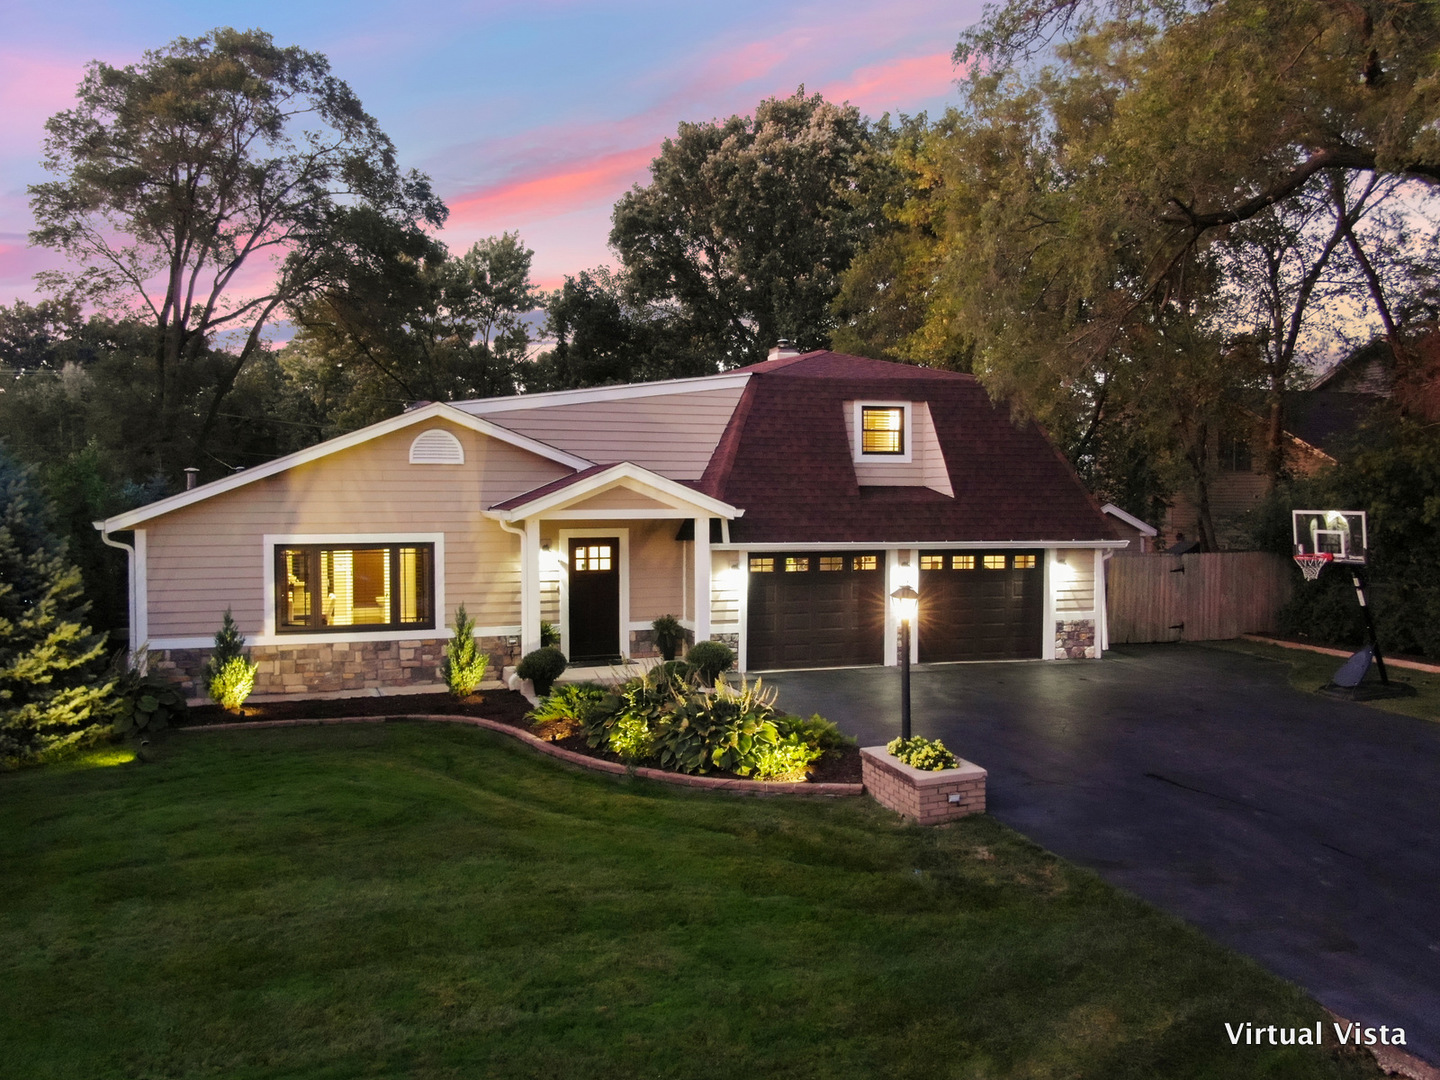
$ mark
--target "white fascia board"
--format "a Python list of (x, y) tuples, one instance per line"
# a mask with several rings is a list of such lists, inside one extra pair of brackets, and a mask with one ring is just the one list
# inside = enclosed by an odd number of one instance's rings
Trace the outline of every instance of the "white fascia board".
[[(573, 502), (592, 496), (628, 480), (651, 490), (639, 492), (670, 504), (672, 508), (699, 511), (700, 515), (733, 519), (743, 516), (744, 511), (631, 462), (621, 462), (577, 482), (509, 510), (486, 510), (484, 515), (506, 521), (517, 521), (563, 507)], [(592, 516), (604, 518), (612, 511), (598, 510)]]
[(592, 388), (554, 391), (498, 398), (474, 399), (453, 403), (454, 407), (474, 415), (481, 415), (569, 405), (621, 400), (631, 400), (671, 394), (700, 392), (744, 386), (752, 375), (748, 372), (730, 372), (721, 374), (655, 382), (624, 384)]
[(1118, 518), (1145, 535), (1153, 537), (1157, 535), (1157, 530), (1152, 526), (1128, 513), (1111, 503), (1106, 503), (1101, 509), (1105, 513)]
[(1130, 541), (1124, 540), (1055, 540), (1011, 541), (935, 541), (915, 540), (900, 542), (858, 542), (854, 541), (840, 542), (813, 541), (799, 542), (766, 542), (762, 540), (750, 540), (743, 543), (711, 543), (712, 551), (740, 551), (761, 552), (810, 551), (814, 552), (837, 551), (916, 550), (922, 548), (929, 550), (995, 550), (1051, 548), (1092, 549), (1125, 548)]
[(391, 433), (422, 423), (442, 419), (496, 439), (579, 471), (595, 463), (460, 410), (449, 404), (436, 402), (291, 454), (116, 516), (98, 524), (102, 532), (128, 529), (153, 518), (188, 506)]

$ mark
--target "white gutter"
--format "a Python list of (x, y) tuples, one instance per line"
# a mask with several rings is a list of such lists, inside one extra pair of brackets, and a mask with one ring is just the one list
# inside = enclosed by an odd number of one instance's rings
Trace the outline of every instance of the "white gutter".
[(125, 551), (127, 556), (127, 603), (129, 643), (129, 659), (132, 664), (136, 662), (137, 656), (142, 667), (145, 661), (143, 626), (137, 607), (137, 552), (133, 546), (111, 538), (106, 528), (106, 521), (95, 521), (91, 524), (100, 532), (103, 543), (113, 548)]

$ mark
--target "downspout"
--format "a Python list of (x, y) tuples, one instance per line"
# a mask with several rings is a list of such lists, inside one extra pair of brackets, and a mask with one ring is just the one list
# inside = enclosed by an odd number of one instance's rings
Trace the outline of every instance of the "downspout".
[(517, 648), (523, 656), (525, 636), (525, 582), (524, 578), (525, 568), (525, 548), (526, 536), (523, 528), (513, 526), (498, 516), (493, 518), (502, 530), (516, 536), (520, 542), (521, 583), (521, 631)]
[(143, 643), (135, 642), (135, 635), (139, 625), (136, 610), (136, 552), (133, 546), (111, 538), (108, 533), (105, 521), (96, 521), (91, 524), (100, 532), (102, 541), (106, 545), (126, 552), (128, 580), (127, 597), (127, 614), (129, 625), (127, 629), (129, 637), (128, 662), (132, 665), (137, 664), (142, 674), (146, 666), (147, 652), (141, 647)]
[(1106, 564), (1115, 556), (1115, 549), (1106, 548), (1101, 550), (1101, 559), (1100, 563), (1101, 575), (1098, 603), (1099, 631), (1098, 635), (1099, 651), (1101, 656), (1109, 650), (1108, 627), (1108, 570)]

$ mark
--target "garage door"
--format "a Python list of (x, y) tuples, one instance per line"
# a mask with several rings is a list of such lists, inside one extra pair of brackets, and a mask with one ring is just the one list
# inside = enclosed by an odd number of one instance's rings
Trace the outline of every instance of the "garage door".
[(1043, 551), (933, 552), (921, 554), (918, 648), (920, 662), (1040, 658), (1042, 654), (1042, 631), (1044, 591)]
[(753, 670), (882, 664), (883, 658), (884, 594), (884, 555), (878, 553), (756, 553), (749, 556), (747, 627), (747, 666)]

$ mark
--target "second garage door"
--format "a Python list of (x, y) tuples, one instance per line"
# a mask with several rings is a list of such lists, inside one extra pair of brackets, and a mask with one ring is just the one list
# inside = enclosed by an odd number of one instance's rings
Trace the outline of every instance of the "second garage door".
[(884, 592), (884, 555), (877, 553), (756, 553), (749, 556), (747, 630), (747, 667), (752, 670), (869, 665), (883, 662)]
[(920, 662), (1041, 658), (1044, 599), (1043, 551), (1030, 551), (921, 553), (918, 652)]

